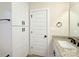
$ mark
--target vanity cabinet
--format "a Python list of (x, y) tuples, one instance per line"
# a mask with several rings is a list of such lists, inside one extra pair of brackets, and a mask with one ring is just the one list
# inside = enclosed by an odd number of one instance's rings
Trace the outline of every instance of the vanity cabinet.
[(61, 57), (61, 55), (59, 51), (55, 41), (53, 39), (53, 47), (52, 52), (52, 56), (57, 57)]
[(61, 57), (59, 52), (57, 48), (58, 47), (54, 47), (53, 54), (54, 57)]
[(73, 37), (78, 37), (79, 35), (79, 3), (71, 3), (70, 6), (70, 36)]

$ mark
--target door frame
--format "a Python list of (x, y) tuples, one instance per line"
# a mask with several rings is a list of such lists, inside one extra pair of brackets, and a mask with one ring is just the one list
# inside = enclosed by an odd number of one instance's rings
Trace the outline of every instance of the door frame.
[(37, 8), (39, 9), (33, 9), (31, 10), (30, 8), (29, 14), (30, 12), (29, 16), (30, 14), (29, 19), (29, 55), (31, 55), (30, 48), (30, 22), (31, 18), (30, 20), (31, 12), (31, 11), (35, 11), (42, 10), (46, 10), (47, 15), (46, 13), (47, 17), (47, 22), (46, 20), (47, 24), (47, 31), (46, 29), (47, 33), (47, 37), (48, 35), (47, 40), (47, 49), (48, 47), (47, 52), (47, 56), (49, 56), (49, 49), (50, 51), (49, 47), (50, 43), (49, 45), (50, 41), (50, 17), (48, 16), (50, 16), (49, 12), (50, 14), (49, 9), (50, 8), (39, 8), (41, 9)]

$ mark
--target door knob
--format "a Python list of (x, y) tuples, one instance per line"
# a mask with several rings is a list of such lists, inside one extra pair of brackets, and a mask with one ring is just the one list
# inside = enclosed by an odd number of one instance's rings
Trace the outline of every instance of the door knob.
[(47, 38), (47, 35), (44, 35), (44, 38)]

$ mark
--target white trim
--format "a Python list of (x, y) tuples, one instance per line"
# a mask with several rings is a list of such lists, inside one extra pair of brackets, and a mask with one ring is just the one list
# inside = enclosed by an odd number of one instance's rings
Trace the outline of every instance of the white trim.
[(48, 33), (47, 31), (48, 35), (47, 33), (48, 37), (47, 39), (49, 40), (47, 41), (48, 43), (47, 42), (48, 47), (47, 45), (48, 49), (48, 55), (47, 53), (48, 57), (50, 52), (49, 53), (50, 48), (49, 50), (50, 40), (50, 9), (48, 8), (43, 8), (47, 10), (47, 14), (48, 16), (47, 22), (48, 26), (47, 25), (48, 30), (47, 28)]
[(34, 11), (45, 10), (49, 10), (49, 8), (42, 8), (38, 9), (34, 9), (30, 10), (31, 12)]

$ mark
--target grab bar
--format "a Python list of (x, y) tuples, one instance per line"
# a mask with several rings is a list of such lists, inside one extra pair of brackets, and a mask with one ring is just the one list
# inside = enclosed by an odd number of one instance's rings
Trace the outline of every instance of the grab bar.
[(10, 19), (0, 19), (0, 21), (1, 21), (5, 20), (10, 21)]

